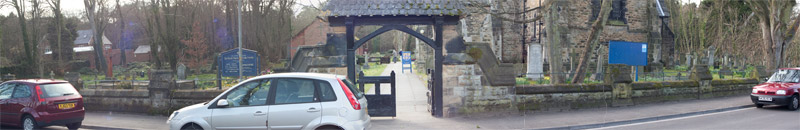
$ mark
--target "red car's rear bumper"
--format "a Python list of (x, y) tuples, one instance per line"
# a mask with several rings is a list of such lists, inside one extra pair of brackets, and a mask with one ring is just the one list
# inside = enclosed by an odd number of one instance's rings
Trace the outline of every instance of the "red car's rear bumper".
[(82, 122), (84, 118), (85, 114), (85, 110), (83, 109), (78, 109), (80, 110), (68, 111), (70, 112), (50, 113), (39, 113), (39, 117), (40, 118), (36, 119), (38, 125), (41, 126), (62, 125), (70, 124), (75, 123)]

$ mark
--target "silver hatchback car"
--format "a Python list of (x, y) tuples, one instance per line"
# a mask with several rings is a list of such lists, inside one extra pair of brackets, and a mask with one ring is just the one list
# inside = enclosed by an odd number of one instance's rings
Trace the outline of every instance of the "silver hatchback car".
[(341, 76), (326, 74), (302, 73), (282, 73), (255, 77), (244, 81), (227, 90), (209, 102), (188, 106), (172, 113), (167, 122), (172, 130), (181, 129), (203, 129), (207, 130), (220, 129), (233, 129), (240, 130), (249, 129), (294, 130), (301, 129), (305, 130), (324, 129), (361, 130), (370, 127), (370, 117), (367, 113), (367, 101), (362, 92), (358, 91), (352, 82)]

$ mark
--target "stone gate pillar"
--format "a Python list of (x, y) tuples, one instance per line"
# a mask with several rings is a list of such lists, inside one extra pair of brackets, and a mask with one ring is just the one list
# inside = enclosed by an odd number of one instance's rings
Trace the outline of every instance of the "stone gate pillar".
[(604, 83), (611, 84), (612, 90), (612, 102), (611, 106), (628, 106), (633, 105), (632, 94), (632, 85), (631, 87), (632, 80), (630, 76), (629, 66), (625, 65), (617, 64), (609, 64), (606, 71), (608, 75), (604, 77)]
[(172, 70), (151, 70), (151, 73), (149, 77), (149, 87), (148, 85), (149, 96), (151, 103), (151, 112), (162, 112), (169, 111), (171, 104), (171, 90), (175, 88), (174, 71)]
[(705, 64), (695, 64), (691, 71), (690, 79), (698, 82), (699, 87), (698, 90), (698, 98), (702, 98), (713, 97), (713, 88), (711, 84), (711, 80), (713, 80), (713, 78), (711, 74), (707, 65)]

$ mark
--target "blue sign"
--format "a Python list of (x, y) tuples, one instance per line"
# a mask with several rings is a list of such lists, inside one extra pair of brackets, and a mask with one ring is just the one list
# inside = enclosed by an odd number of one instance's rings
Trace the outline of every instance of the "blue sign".
[[(218, 59), (219, 70), (222, 76), (231, 77), (239, 77), (239, 62), (238, 49), (233, 49), (221, 53)], [(242, 72), (243, 70), (242, 76), (257, 76), (260, 69), (259, 57), (256, 51), (246, 49), (242, 49)]]
[[(411, 72), (413, 72), (413, 68), (411, 56), (412, 52), (408, 51), (401, 51), (402, 62), (401, 67), (402, 65), (402, 69), (401, 72), (405, 72), (403, 71), (407, 69)], [(405, 66), (408, 65), (408, 67)]]
[(634, 42), (616, 41), (609, 41), (609, 53), (608, 64), (624, 64), (634, 66), (647, 66), (647, 43)]

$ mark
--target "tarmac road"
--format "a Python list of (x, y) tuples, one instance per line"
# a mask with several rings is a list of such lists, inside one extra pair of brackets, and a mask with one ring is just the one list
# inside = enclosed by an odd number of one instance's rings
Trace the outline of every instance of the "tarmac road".
[(753, 130), (757, 129), (764, 130), (795, 130), (800, 129), (800, 111), (790, 111), (782, 106), (766, 106), (763, 108), (759, 108), (751, 107), (728, 111), (689, 116), (670, 119), (652, 121), (600, 128), (598, 129), (611, 130), (650, 130), (667, 129), (674, 130), (678, 129), (683, 130), (690, 130), (694, 129), (701, 130), (717, 129), (734, 130)]

